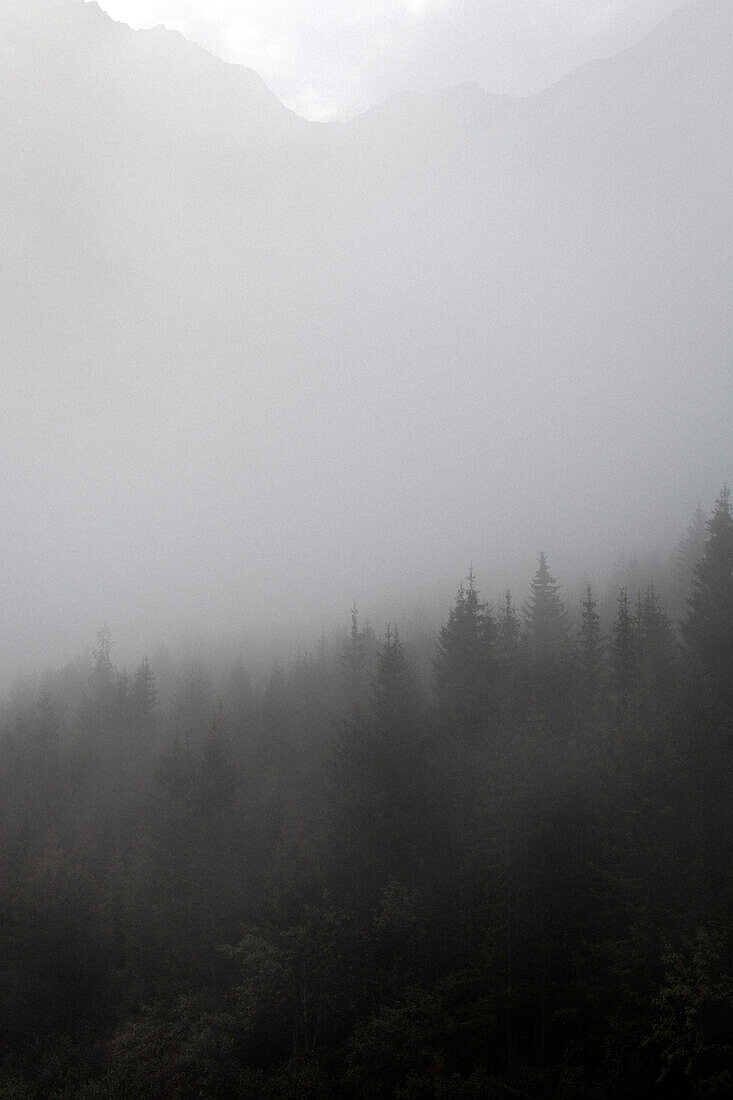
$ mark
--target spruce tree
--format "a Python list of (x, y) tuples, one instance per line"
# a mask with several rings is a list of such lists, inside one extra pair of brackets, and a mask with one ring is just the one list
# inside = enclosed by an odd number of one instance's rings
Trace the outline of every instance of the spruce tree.
[(545, 553), (541, 553), (525, 609), (525, 629), (523, 635), (523, 648), (526, 664), (528, 696), (536, 712), (544, 717), (556, 734), (567, 729), (568, 693), (570, 686), (571, 664), (566, 612), (561, 598), (559, 585), (548, 569)]
[(658, 600), (654, 586), (651, 582), (647, 587), (641, 601), (639, 620), (639, 638), (640, 674), (643, 679), (644, 695), (658, 708), (668, 708), (673, 692), (673, 680), (676, 657), (676, 645), (673, 628), (669, 619)]
[(366, 705), (368, 690), (366, 635), (359, 627), (357, 606), (354, 602), (351, 613), (351, 628), (349, 640), (341, 658), (343, 689), (348, 712), (351, 719), (358, 717), (364, 710)]
[(676, 620), (682, 619), (686, 611), (686, 603), (692, 588), (694, 570), (704, 554), (708, 531), (706, 517), (702, 507), (698, 504), (692, 518), (686, 528), (685, 533), (673, 552), (671, 565), (672, 581), (672, 611)]
[(160, 715), (155, 677), (146, 655), (142, 661), (133, 679), (131, 692), (132, 696), (133, 730), (135, 738), (139, 741), (148, 742), (155, 739), (159, 731), (160, 723)]
[(456, 733), (476, 734), (496, 709), (497, 629), (489, 608), (479, 601), (472, 570), (468, 578), (468, 587), (460, 586), (454, 605), (449, 612), (448, 621), (440, 630), (436, 656), (433, 662), (433, 678), (437, 710), (442, 723)]
[(497, 636), (499, 653), (503, 664), (506, 666), (514, 661), (518, 652), (521, 634), (521, 624), (512, 600), (511, 592), (507, 590), (498, 623)]
[(612, 631), (610, 651), (611, 682), (618, 712), (623, 713), (629, 705), (635, 687), (638, 667), (638, 653), (637, 630), (635, 620), (626, 589), (622, 588), (619, 592), (617, 604), (617, 613)]
[(688, 603), (688, 613), (681, 625), (684, 642), (690, 651), (700, 662), (724, 705), (730, 709), (733, 705), (733, 516), (729, 489), (726, 483), (717, 499), (713, 513), (707, 524), (709, 532), (702, 557), (693, 571), (692, 593)]
[(581, 690), (584, 706), (592, 707), (597, 703), (600, 687), (603, 658), (603, 646), (600, 635), (600, 619), (597, 609), (597, 600), (593, 594), (592, 586), (587, 584), (581, 610), (581, 626), (578, 636), (578, 654)]
[(542, 662), (558, 654), (567, 641), (567, 626), (566, 613), (560, 594), (560, 586), (548, 569), (545, 553), (541, 553), (537, 570), (532, 582), (525, 613), (526, 636), (532, 654), (537, 661)]
[(413, 668), (406, 658), (401, 640), (397, 629), (388, 624), (383, 645), (377, 656), (377, 673), (371, 679), (371, 695), (370, 710), (377, 727), (386, 733), (401, 734), (416, 724), (419, 707), (417, 678)]
[(421, 724), (421, 703), (417, 677), (405, 654), (398, 631), (388, 624), (383, 645), (378, 652), (376, 672), (370, 679), (370, 697), (365, 712), (355, 715), (334, 740), (329, 761), (330, 780), (328, 790), (332, 826), (339, 838), (334, 867), (333, 889), (338, 893), (347, 885), (353, 897), (370, 904), (390, 881), (410, 882), (425, 846), (424, 832), (431, 817), (426, 810), (427, 741)]

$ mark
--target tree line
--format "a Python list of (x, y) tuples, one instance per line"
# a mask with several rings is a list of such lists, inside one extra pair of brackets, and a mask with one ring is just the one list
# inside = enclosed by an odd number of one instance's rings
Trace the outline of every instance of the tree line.
[(109, 633), (102, 632), (89, 664), (74, 664), (6, 700), (0, 744), (0, 1097), (498, 1097), (723, 1097), (732, 1087), (733, 1000), (732, 953), (733, 514), (726, 486), (707, 521), (698, 513), (679, 552), (690, 590), (680, 623), (670, 620), (654, 587), (620, 588), (608, 631), (589, 585), (574, 621), (543, 553), (521, 610), (508, 592), (496, 609), (483, 602), (472, 570), (458, 590), (422, 677), (395, 626), (379, 640), (354, 607), (349, 638), (257, 681), (238, 663), (216, 680), (196, 653), (180, 668), (163, 703), (148, 659), (131, 675), (113, 665)]

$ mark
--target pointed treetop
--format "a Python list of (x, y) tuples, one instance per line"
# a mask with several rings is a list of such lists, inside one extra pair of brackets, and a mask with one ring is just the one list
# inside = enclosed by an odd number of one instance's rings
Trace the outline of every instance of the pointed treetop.
[(436, 653), (432, 668), (436, 707), (447, 726), (468, 733), (474, 733), (484, 726), (494, 704), (497, 655), (497, 628), (488, 605), (479, 600), (472, 566), (467, 579), (469, 587), (460, 586), (446, 623), (440, 629)]
[(504, 658), (508, 658), (516, 654), (519, 644), (521, 632), (521, 624), (510, 593), (508, 589), (505, 594), (504, 603), (500, 614), (498, 626), (498, 634), (501, 653)]
[(566, 612), (560, 594), (560, 586), (548, 569), (545, 552), (539, 554), (539, 564), (530, 588), (530, 593), (525, 610), (525, 619), (528, 641), (540, 656), (563, 644), (567, 639), (567, 629)]
[(592, 587), (589, 583), (586, 587), (581, 609), (581, 628), (579, 632), (585, 646), (596, 645), (599, 639), (600, 623), (600, 617), (597, 611), (597, 599), (593, 593)]
[(341, 667), (345, 700), (348, 709), (353, 717), (362, 712), (366, 706), (368, 691), (366, 636), (364, 631), (360, 630), (357, 607), (355, 601), (351, 611), (351, 628), (349, 640), (341, 654)]
[(705, 544), (703, 556), (693, 570), (692, 594), (688, 602), (688, 613), (681, 625), (683, 638), (689, 650), (698, 658), (725, 701), (733, 706), (733, 517), (729, 486), (725, 483), (717, 499), (712, 515), (707, 523), (709, 534)]
[(401, 640), (397, 629), (388, 623), (386, 628), (385, 641), (377, 656), (377, 673), (371, 679), (371, 703), (374, 714), (383, 725), (390, 726), (412, 717), (417, 708), (417, 679), (412, 667), (406, 658)]

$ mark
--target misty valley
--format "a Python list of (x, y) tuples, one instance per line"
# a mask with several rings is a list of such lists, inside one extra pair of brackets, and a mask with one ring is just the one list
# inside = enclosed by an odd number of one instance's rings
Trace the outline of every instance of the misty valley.
[[(233, 0), (0, 0), (0, 1100), (275, 1100), (655, 1100), (733, 1096), (733, 394), (731, 383), (733, 4), (728, 0), (339, 0)], [(351, 119), (308, 121), (283, 104), (237, 50), (293, 102), (329, 115), (319, 88), (371, 106)]]
[(1, 1096), (14, 1097), (681, 1097), (730, 1095), (733, 1003), (730, 963), (733, 689), (733, 512), (726, 487), (706, 521), (698, 510), (673, 556), (664, 597), (673, 603), (688, 595), (678, 630), (651, 581), (641, 591), (623, 587), (602, 602), (587, 584), (576, 606), (568, 605), (543, 553), (523, 601), (508, 593), (494, 609), (483, 603), (471, 570), (436, 636), (375, 631), (352, 609), (350, 632), (322, 639), (317, 651), (255, 677), (238, 658), (160, 651), (160, 670), (146, 658), (131, 672), (114, 665), (109, 631), (100, 631), (94, 651), (43, 679), (20, 680), (5, 700), (0, 751), (3, 948)]

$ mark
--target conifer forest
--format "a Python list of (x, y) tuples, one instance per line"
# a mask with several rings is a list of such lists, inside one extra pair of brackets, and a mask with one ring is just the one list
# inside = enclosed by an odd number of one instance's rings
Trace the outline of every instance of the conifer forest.
[(733, 0), (0, 0), (0, 1086), (0, 1100), (726, 1100), (733, 1095), (733, 186)]
[(597, 594), (591, 583), (572, 601), (543, 552), (528, 590), (484, 603), (478, 572), (468, 571), (436, 635), (373, 626), (356, 606), (341, 636), (325, 637), (314, 652), (252, 672), (243, 661), (195, 651), (117, 668), (110, 631), (101, 630), (91, 653), (48, 675), (18, 680), (3, 702), (0, 744), (1, 1098), (251, 1097), (256, 1098), (668, 1098), (729, 1096), (733, 1087), (732, 771), (733, 725), (733, 511), (726, 486), (709, 512), (693, 518), (665, 579)]

